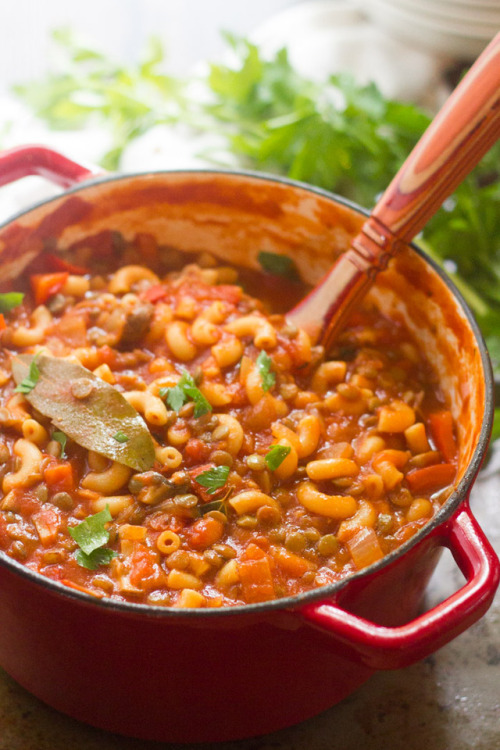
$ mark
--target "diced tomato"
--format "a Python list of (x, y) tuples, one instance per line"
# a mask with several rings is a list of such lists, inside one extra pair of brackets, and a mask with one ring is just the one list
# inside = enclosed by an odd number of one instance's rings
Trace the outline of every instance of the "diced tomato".
[(32, 516), (32, 520), (34, 524), (41, 542), (43, 546), (48, 546), (52, 544), (56, 541), (61, 524), (61, 520), (59, 512), (55, 507), (48, 505), (44, 505), (39, 511)]
[(223, 532), (223, 524), (215, 518), (208, 516), (197, 520), (187, 531), (190, 546), (196, 550), (206, 549), (221, 539)]
[(223, 301), (225, 301), (232, 305), (237, 305), (240, 301), (242, 297), (242, 289), (240, 286), (232, 285), (225, 285), (221, 284), (211, 288), (214, 290), (214, 297)]
[[(178, 533), (182, 531), (186, 525), (186, 520), (180, 516), (175, 516), (170, 519), (168, 526), (174, 532)], [(151, 525), (153, 527), (152, 522)]]
[(134, 546), (134, 549), (129, 559), (131, 568), (129, 578), (132, 585), (139, 588), (146, 589), (150, 588), (156, 585), (158, 581), (158, 573), (157, 556), (155, 552), (144, 545), (139, 543)]
[(163, 299), (167, 296), (167, 291), (164, 286), (158, 285), (153, 285), (141, 293), (140, 297), (145, 300), (150, 302), (154, 304), (159, 301)]
[(49, 298), (60, 291), (68, 278), (69, 274), (68, 272), (59, 272), (61, 273), (41, 274), (34, 274), (30, 277), (30, 281), (33, 292), (36, 305), (44, 304)]
[(83, 347), (87, 344), (87, 328), (84, 318), (80, 315), (70, 313), (63, 316), (56, 324), (53, 329), (53, 333), (65, 343), (69, 346), (74, 348)]
[(117, 354), (112, 348), (107, 345), (104, 345), (98, 349), (98, 359), (101, 364), (106, 364), (112, 369), (113, 369), (116, 359)]
[(197, 438), (190, 438), (186, 444), (184, 450), (184, 457), (188, 465), (198, 464), (202, 461), (206, 461), (211, 451), (210, 445)]
[(454, 464), (445, 463), (429, 466), (411, 471), (405, 476), (410, 489), (413, 494), (424, 492), (431, 492), (448, 486), (453, 481), (456, 471)]
[(70, 491), (74, 489), (74, 481), (73, 470), (70, 461), (64, 461), (62, 462), (52, 462), (44, 469), (44, 479), (47, 484), (56, 491)]

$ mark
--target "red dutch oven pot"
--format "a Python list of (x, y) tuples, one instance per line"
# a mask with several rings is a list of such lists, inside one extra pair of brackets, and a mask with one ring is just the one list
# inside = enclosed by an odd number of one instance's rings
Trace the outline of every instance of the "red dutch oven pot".
[[(95, 599), (35, 573), (0, 554), (0, 664), (18, 682), (48, 704), (80, 720), (108, 730), (140, 738), (176, 742), (221, 741), (266, 733), (304, 720), (342, 700), (378, 669), (392, 669), (412, 664), (449, 642), (483, 615), (491, 603), (500, 578), (499, 561), (471, 513), (467, 498), (486, 451), (492, 422), (493, 384), (487, 352), (473, 317), (449, 279), (414, 247), (408, 247), (392, 262), (370, 294), (380, 311), (406, 323), (437, 372), (457, 425), (460, 448), (458, 478), (454, 490), (434, 519), (408, 542), (381, 561), (343, 581), (292, 598), (235, 608), (180, 610)], [(217, 171), (165, 172), (134, 175), (100, 175), (42, 147), (25, 147), (0, 155), (0, 185), (30, 174), (41, 175), (70, 190), (19, 215), (0, 228), (0, 259), (3, 279), (13, 278), (57, 236), (59, 248), (112, 228), (131, 238), (138, 232), (153, 233), (159, 242), (185, 252), (207, 250), (225, 261), (256, 268), (258, 251), (285, 252), (292, 256), (305, 281), (314, 285), (359, 229), (364, 217), (362, 210), (329, 193), (283, 179), (254, 174)], [(462, 588), (432, 610), (418, 615), (425, 588), (444, 547), (449, 548), (466, 581)]]

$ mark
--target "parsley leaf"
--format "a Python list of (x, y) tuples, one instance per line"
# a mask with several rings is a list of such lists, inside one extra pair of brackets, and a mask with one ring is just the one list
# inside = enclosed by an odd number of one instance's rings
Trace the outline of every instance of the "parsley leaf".
[(257, 358), (256, 363), (261, 379), (263, 390), (267, 392), (275, 385), (276, 379), (275, 374), (271, 371), (272, 361), (271, 357), (263, 350), (262, 350)]
[(297, 268), (293, 259), (285, 255), (280, 255), (272, 252), (262, 251), (258, 255), (258, 261), (263, 270), (271, 274), (288, 278), (293, 280), (298, 278)]
[(59, 443), (61, 447), (61, 458), (66, 458), (67, 456), (65, 450), (67, 442), (67, 438), (66, 434), (61, 431), (56, 431), (52, 433), (52, 439)]
[(99, 548), (88, 554), (84, 553), (81, 549), (77, 550), (75, 554), (76, 559), (79, 565), (88, 569), (94, 570), (100, 566), (109, 564), (110, 562), (117, 554), (114, 550), (105, 547), (103, 548)]
[(227, 466), (220, 465), (207, 470), (196, 476), (195, 481), (207, 489), (208, 494), (213, 494), (225, 484), (229, 474), (230, 468)]
[(103, 547), (109, 540), (109, 532), (105, 529), (105, 524), (113, 519), (112, 518), (108, 504), (105, 509), (95, 514), (84, 519), (81, 523), (74, 527), (68, 529), (70, 535), (77, 543), (83, 553), (88, 556), (98, 549)]
[(190, 400), (195, 403), (194, 417), (198, 418), (212, 410), (212, 406), (209, 402), (197, 387), (193, 378), (187, 370), (184, 370), (176, 386), (169, 388), (164, 388), (160, 389), (159, 394), (161, 398), (165, 399), (170, 408), (178, 413), (182, 406)]
[(113, 437), (117, 442), (122, 443), (128, 442), (129, 438), (126, 434), (121, 431), (118, 431)]
[(0, 313), (4, 313), (8, 312), (21, 304), (24, 298), (24, 294), (19, 292), (8, 292), (6, 293), (0, 293)]
[(100, 121), (111, 134), (110, 147), (101, 160), (102, 165), (108, 170), (116, 170), (125, 147), (133, 140), (155, 125), (171, 121), (178, 112), (182, 94), (182, 83), (162, 72), (164, 55), (160, 41), (156, 38), (149, 39), (148, 46), (137, 65), (125, 66), (117, 64), (100, 52), (90, 49), (78, 41), (70, 30), (64, 28), (53, 31), (52, 36), (62, 63), (60, 73), (51, 73), (43, 79), (16, 86), (14, 90), (37, 115), (47, 122), (50, 128), (62, 130), (79, 130)]
[(272, 471), (276, 470), (280, 466), (284, 460), (289, 454), (291, 450), (291, 447), (277, 444), (273, 445), (265, 456), (265, 460), (269, 469)]
[(25, 394), (30, 393), (35, 387), (40, 377), (40, 371), (37, 362), (37, 356), (35, 356), (32, 361), (30, 365), (29, 372), (28, 376), (23, 379), (16, 387), (14, 390), (17, 392)]

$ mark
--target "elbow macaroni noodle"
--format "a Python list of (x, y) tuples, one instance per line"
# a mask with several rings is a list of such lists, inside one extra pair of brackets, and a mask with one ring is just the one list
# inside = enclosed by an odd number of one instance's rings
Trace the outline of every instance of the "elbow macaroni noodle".
[[(360, 310), (355, 326), (344, 333), (330, 359), (301, 331), (235, 284), (236, 270), (219, 266), (206, 252), (179, 271), (169, 268), (169, 249), (160, 250), (152, 239), (145, 244), (123, 241), (128, 263), (104, 274), (97, 256), (95, 272), (69, 274), (61, 287), (35, 306), (28, 290), (23, 304), (6, 315), (0, 382), (0, 458), (3, 462), (0, 508), (0, 549), (44, 574), (50, 572), (44, 560), (56, 552), (63, 578), (82, 590), (123, 600), (183, 608), (231, 606), (288, 596), (336, 581), (374, 562), (406, 541), (430, 520), (452, 488), (457, 448), (452, 420), (427, 365), (401, 325)], [(40, 352), (80, 363), (122, 394), (143, 420), (154, 444), (154, 464), (142, 473), (79, 445), (77, 431), (71, 439), (30, 403), (30, 388), (18, 393), (10, 376), (11, 356)], [(107, 515), (96, 570), (79, 564), (78, 544), (68, 532), (96, 513)], [(88, 262), (88, 250), (76, 248), (65, 256), (79, 266)], [(142, 247), (148, 247), (150, 267), (143, 266)], [(259, 275), (247, 277), (259, 289)], [(126, 444), (128, 435), (116, 435)]]

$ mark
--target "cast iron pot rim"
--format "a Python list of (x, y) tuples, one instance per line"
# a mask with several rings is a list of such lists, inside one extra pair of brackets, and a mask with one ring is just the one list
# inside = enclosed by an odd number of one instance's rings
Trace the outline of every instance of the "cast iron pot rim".
[[(413, 243), (408, 244), (435, 271), (457, 300), (473, 332), (480, 353), (485, 379), (485, 410), (477, 445), (465, 473), (455, 489), (435, 516), (404, 544), (365, 569), (333, 583), (297, 595), (285, 597), (269, 602), (213, 608), (180, 609), (156, 605), (117, 601), (104, 597), (100, 599), (62, 584), (30, 569), (0, 551), (0, 565), (11, 569), (31, 582), (42, 586), (50, 593), (77, 600), (83, 604), (131, 615), (165, 619), (210, 618), (264, 614), (277, 610), (292, 610), (317, 601), (327, 603), (353, 581), (380, 572), (422, 540), (453, 515), (461, 503), (467, 500), (469, 491), (479, 470), (488, 446), (493, 421), (494, 405), (494, 383), (491, 364), (484, 339), (471, 311), (457, 287), (438, 264)], [(281, 176), (241, 169), (192, 169), (152, 170), (141, 172), (107, 174), (83, 181), (57, 195), (36, 203), (29, 208), (22, 210), (0, 223), (0, 230), (36, 209), (99, 184), (124, 181), (142, 177), (168, 175), (184, 175), (229, 176), (254, 179), (286, 185), (326, 198), (365, 216), (369, 216), (370, 212), (352, 201), (329, 191), (300, 181)]]

